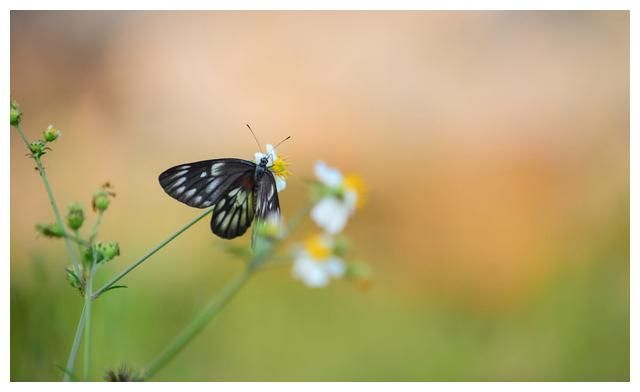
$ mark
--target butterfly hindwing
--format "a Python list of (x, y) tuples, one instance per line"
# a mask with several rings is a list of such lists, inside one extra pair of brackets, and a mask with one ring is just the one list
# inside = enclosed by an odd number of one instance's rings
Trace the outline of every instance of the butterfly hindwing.
[(212, 206), (241, 178), (253, 177), (256, 165), (252, 162), (240, 159), (226, 158), (201, 161), (179, 165), (166, 170), (159, 177), (159, 181), (165, 192), (175, 199), (192, 207), (205, 208)]
[(271, 172), (267, 170), (259, 181), (256, 192), (256, 219), (266, 220), (270, 215), (275, 214), (279, 219), (280, 215), (280, 209), (277, 189), (274, 176)]
[(252, 172), (239, 177), (226, 188), (225, 192), (216, 202), (210, 225), (212, 232), (223, 238), (230, 239), (244, 234), (253, 221), (255, 210), (255, 195), (254, 191), (255, 187), (254, 173)]

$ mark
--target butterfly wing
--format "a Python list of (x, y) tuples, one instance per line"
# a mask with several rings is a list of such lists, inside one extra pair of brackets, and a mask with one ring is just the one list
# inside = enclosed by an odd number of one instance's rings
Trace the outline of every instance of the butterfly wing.
[(226, 158), (201, 161), (179, 165), (168, 169), (159, 175), (159, 182), (166, 193), (175, 199), (192, 207), (205, 208), (212, 206), (237, 182), (239, 178), (252, 177), (256, 166), (253, 162), (240, 159)]
[(213, 233), (223, 238), (230, 239), (244, 234), (252, 222), (255, 211), (255, 197), (254, 193), (255, 185), (254, 175), (256, 166), (253, 162), (239, 159), (226, 158), (202, 161), (175, 166), (162, 173), (159, 177), (159, 181), (165, 192), (175, 199), (192, 207), (201, 208), (214, 207), (210, 226)]
[(254, 191), (255, 187), (254, 172), (250, 172), (239, 177), (229, 185), (227, 189), (215, 203), (215, 209), (211, 221), (211, 231), (222, 238), (230, 239), (244, 234), (253, 221), (255, 210), (255, 195)]
[(277, 189), (274, 176), (271, 172), (267, 170), (260, 180), (256, 192), (256, 219), (266, 220), (271, 215), (275, 214), (279, 220), (280, 214), (280, 209)]

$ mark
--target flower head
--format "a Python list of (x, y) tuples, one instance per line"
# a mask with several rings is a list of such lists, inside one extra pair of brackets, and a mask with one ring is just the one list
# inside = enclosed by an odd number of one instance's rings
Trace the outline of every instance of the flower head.
[(48, 126), (48, 127), (43, 133), (44, 140), (47, 142), (52, 142), (56, 140), (60, 135), (60, 130), (56, 128), (55, 128), (51, 125)]
[(78, 230), (82, 225), (85, 219), (84, 211), (82, 205), (76, 202), (70, 204), (67, 216), (67, 225), (73, 230)]
[(334, 254), (334, 239), (325, 235), (316, 235), (309, 238), (305, 241), (303, 246), (295, 251), (293, 268), (292, 273), (295, 278), (301, 280), (309, 287), (324, 287), (330, 282), (331, 278), (339, 278), (345, 275), (346, 270), (346, 266), (343, 260)]
[(19, 104), (15, 101), (12, 100), (10, 103), (10, 125), (15, 126), (19, 125), (21, 120), (22, 114)]
[(339, 233), (345, 226), (349, 217), (355, 212), (356, 207), (361, 204), (364, 191), (364, 186), (362, 180), (356, 176), (345, 176), (338, 170), (327, 165), (323, 161), (318, 161), (315, 166), (314, 171), (316, 176), (320, 182), (321, 186), (319, 193), (319, 200), (312, 209), (311, 214), (312, 219), (328, 233), (333, 234)]
[(267, 165), (268, 169), (272, 172), (275, 178), (276, 186), (278, 192), (284, 190), (286, 186), (286, 180), (289, 174), (287, 169), (288, 163), (282, 158), (277, 156), (277, 154), (275, 150), (271, 144), (266, 144), (266, 154), (261, 152), (255, 152), (255, 163), (259, 164), (262, 158), (267, 157), (268, 161)]
[(92, 203), (92, 207), (94, 211), (104, 212), (108, 207), (110, 203), (112, 197), (116, 197), (116, 194), (110, 190), (112, 185), (108, 182), (106, 182), (94, 193)]

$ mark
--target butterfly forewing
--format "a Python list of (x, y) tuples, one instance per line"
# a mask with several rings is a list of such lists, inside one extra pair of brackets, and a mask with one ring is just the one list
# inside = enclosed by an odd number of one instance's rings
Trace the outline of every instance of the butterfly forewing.
[(193, 207), (206, 208), (213, 205), (240, 179), (248, 178), (252, 181), (256, 164), (252, 162), (239, 159), (227, 158), (201, 161), (179, 165), (171, 168), (160, 174), (159, 181), (165, 192), (175, 199)]

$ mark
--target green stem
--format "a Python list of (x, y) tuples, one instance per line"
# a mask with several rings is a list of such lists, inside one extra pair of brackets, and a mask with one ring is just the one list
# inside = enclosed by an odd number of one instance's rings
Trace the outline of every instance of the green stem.
[(96, 268), (96, 250), (93, 248), (93, 258), (85, 288), (85, 292), (84, 311), (85, 315), (84, 338), (84, 380), (88, 381), (89, 379), (91, 363), (91, 317), (92, 303), (93, 299), (91, 294), (92, 292), (92, 288), (93, 280)]
[(102, 222), (103, 212), (104, 211), (100, 210), (97, 217), (96, 221), (93, 227), (92, 228), (91, 233), (89, 239), (89, 244), (93, 244), (98, 232), (98, 230)]
[(243, 272), (224, 289), (222, 293), (212, 299), (204, 308), (180, 334), (164, 349), (143, 374), (143, 380), (147, 380), (152, 377), (163, 367), (170, 361), (222, 310), (222, 309), (237, 293), (249, 279), (254, 270), (250, 268), (246, 268)]
[(79, 349), (81, 338), (83, 334), (85, 323), (85, 319), (86, 301), (83, 306), (79, 320), (77, 325), (75, 334), (72, 346), (67, 362), (64, 375), (63, 377), (63, 381), (70, 381)]
[[(81, 265), (73, 250), (72, 245), (69, 239), (55, 200), (53, 193), (48, 180), (45, 169), (40, 159), (33, 157), (47, 192), (50, 203), (54, 212), (57, 223), (62, 230), (64, 234), (65, 243), (70, 257), (73, 263), (78, 267)], [(28, 141), (20, 125), (16, 125), (15, 128), (18, 132), (23, 140), (28, 150), (31, 151)]]
[(213, 208), (210, 208), (182, 227), (177, 231), (161, 242), (140, 258), (134, 262), (113, 278), (93, 294), (94, 299), (98, 298), (101, 294), (110, 288), (116, 283), (130, 272), (141, 264), (163, 247), (203, 218), (212, 212)]

